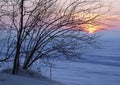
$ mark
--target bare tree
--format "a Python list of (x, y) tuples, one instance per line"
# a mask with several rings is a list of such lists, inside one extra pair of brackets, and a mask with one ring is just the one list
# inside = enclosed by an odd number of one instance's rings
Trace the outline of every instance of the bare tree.
[[(5, 50), (7, 55), (0, 61), (5, 61), (9, 59), (13, 59), (13, 74), (17, 74), (19, 70), (20, 66), (22, 66), (22, 68), (26, 70), (36, 61), (40, 59), (49, 58), (70, 59), (75, 58), (79, 58), (81, 54), (83, 49), (88, 45), (91, 44), (96, 43), (95, 39), (96, 37), (94, 34), (93, 36), (83, 32), (84, 30), (82, 27), (83, 24), (93, 24), (93, 23), (97, 25), (99, 24), (98, 18), (104, 13), (100, 11), (102, 9), (103, 5), (100, 4), (100, 0), (49, 0), (1, 0), (0, 3), (0, 25), (1, 31), (5, 30), (5, 34), (9, 37), (5, 40), (9, 41), (3, 46), (7, 46)], [(22, 58), (22, 61), (19, 60)], [(4, 37), (3, 35), (1, 38)]]

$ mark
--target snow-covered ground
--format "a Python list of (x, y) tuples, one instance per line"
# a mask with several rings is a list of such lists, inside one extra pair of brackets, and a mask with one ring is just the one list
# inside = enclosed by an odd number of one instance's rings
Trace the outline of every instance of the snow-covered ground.
[[(116, 29), (113, 30), (101, 32), (104, 34), (100, 39), (101, 39), (101, 48), (99, 49), (88, 49), (88, 53), (87, 53), (81, 57), (81, 60), (77, 62), (67, 61), (56, 61), (55, 66), (52, 73), (53, 75), (53, 79), (56, 80), (57, 80), (69, 85), (120, 85), (120, 30)], [(45, 75), (48, 76), (49, 74)]]
[(19, 76), (8, 74), (2, 73), (1, 75), (0, 73), (0, 85), (65, 85), (63, 84), (58, 82), (52, 81), (48, 79), (44, 78), (45, 79), (38, 79), (27, 77), (23, 76), (25, 77), (21, 76)]

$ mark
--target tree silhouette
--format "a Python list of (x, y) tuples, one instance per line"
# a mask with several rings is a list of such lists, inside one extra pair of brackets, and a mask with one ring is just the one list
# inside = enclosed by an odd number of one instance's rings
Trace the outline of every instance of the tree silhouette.
[[(1, 54), (2, 56), (1, 61), (7, 61), (11, 60), (13, 63), (13, 74), (17, 74), (17, 73), (21, 67), (26, 70), (35, 62), (40, 59), (45, 59), (49, 58), (58, 59), (70, 59), (79, 58), (81, 54), (83, 49), (90, 44), (93, 44), (97, 42), (95, 40), (96, 36), (94, 35), (90, 35), (84, 32), (84, 30), (82, 27), (83, 24), (89, 24), (96, 23), (97, 25), (101, 22), (97, 20), (99, 19), (97, 18), (101, 16), (101, 11), (99, 10), (103, 7), (100, 3), (100, 0), (48, 0), (1, 0), (0, 3), (0, 28), (1, 36), (0, 34), (1, 44)], [(4, 51), (4, 55), (2, 54)]]

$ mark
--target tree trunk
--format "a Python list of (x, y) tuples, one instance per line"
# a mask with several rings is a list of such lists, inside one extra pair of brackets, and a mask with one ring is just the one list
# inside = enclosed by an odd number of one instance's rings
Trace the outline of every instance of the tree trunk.
[(14, 60), (13, 67), (12, 75), (13, 74), (17, 74), (19, 69), (19, 57), (17, 55)]
[(14, 59), (13, 68), (13, 72), (11, 73), (16, 74), (17, 74), (19, 69), (19, 64), (20, 64), (19, 60), (20, 56), (20, 51), (22, 42), (22, 38), (21, 35), (22, 37), (23, 25), (23, 20), (24, 14), (23, 16), (24, 6), (24, 0), (21, 0), (20, 7), (20, 16), (21, 14), (20, 19), (20, 29), (18, 31), (17, 41), (16, 50), (16, 54)]

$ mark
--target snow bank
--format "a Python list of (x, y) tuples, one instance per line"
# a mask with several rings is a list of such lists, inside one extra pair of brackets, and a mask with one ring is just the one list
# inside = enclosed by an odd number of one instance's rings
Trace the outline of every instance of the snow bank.
[(18, 76), (4, 73), (0, 74), (0, 85), (66, 85), (59, 82), (53, 81), (46, 78), (42, 79), (44, 78), (40, 79), (36, 79), (22, 76)]

